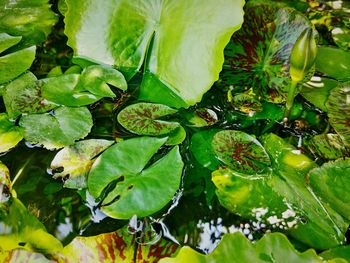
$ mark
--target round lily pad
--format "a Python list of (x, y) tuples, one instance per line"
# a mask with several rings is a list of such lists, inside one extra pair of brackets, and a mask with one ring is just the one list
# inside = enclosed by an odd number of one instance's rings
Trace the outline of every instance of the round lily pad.
[(217, 157), (221, 161), (230, 168), (241, 173), (250, 175), (255, 174), (262, 174), (268, 172), (271, 165), (271, 162), (269, 157), (265, 150), (258, 140), (248, 134), (240, 131), (230, 130), (227, 130), (216, 133), (214, 137), (212, 142), (212, 146)]

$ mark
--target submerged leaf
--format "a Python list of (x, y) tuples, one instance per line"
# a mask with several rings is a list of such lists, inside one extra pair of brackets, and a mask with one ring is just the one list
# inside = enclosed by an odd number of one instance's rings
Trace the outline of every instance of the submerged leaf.
[(141, 88), (140, 98), (174, 107), (187, 107), (201, 100), (202, 95), (210, 88), (221, 70), (223, 59), (223, 50), (233, 32), (239, 28), (242, 22), (242, 0), (221, 0), (213, 2), (208, 1), (188, 0), (171, 1), (167, 0), (147, 1), (132, 1), (124, 0), (116, 2), (111, 0), (98, 2), (92, 0), (86, 1), (65, 0), (69, 9), (65, 13), (65, 32), (68, 37), (68, 43), (73, 49), (75, 54), (78, 58), (104, 64), (113, 65), (124, 73), (129, 80), (140, 68), (145, 60), (145, 73)]
[(135, 214), (139, 217), (143, 217), (155, 213), (167, 204), (171, 200), (178, 189), (179, 188), (183, 165), (179, 152), (179, 148), (176, 145), (170, 152), (160, 159), (146, 168), (145, 167), (148, 162), (161, 146), (166, 142), (167, 138), (140, 137), (127, 140), (119, 143), (106, 150), (94, 163), (88, 177), (88, 187), (89, 191), (95, 198), (99, 197), (103, 189), (110, 183), (116, 180), (117, 184), (108, 194), (102, 203), (101, 210), (112, 218), (125, 219), (131, 218)]
[(216, 249), (208, 255), (201, 254), (186, 246), (182, 248), (175, 258), (165, 258), (160, 260), (161, 263), (193, 262), (194, 263), (215, 263), (230, 262), (234, 263), (251, 262), (257, 263), (270, 262), (303, 262), (308, 263), (312, 262), (319, 263), (323, 262), (322, 258), (318, 256), (314, 250), (308, 250), (302, 253), (298, 252), (284, 235), (279, 233), (269, 233), (264, 235), (260, 240), (255, 243), (250, 242), (241, 232), (230, 234), (226, 234), (221, 241)]
[(50, 113), (23, 115), (20, 121), (20, 126), (24, 128), (24, 138), (29, 142), (33, 144), (40, 144), (49, 149), (55, 149), (71, 145), (77, 140), (83, 138), (88, 135), (93, 124), (91, 114), (87, 108), (83, 107), (78, 108), (60, 107)]
[[(64, 178), (69, 177), (64, 181), (64, 186), (70, 188), (87, 188), (87, 175), (97, 155), (98, 155), (114, 143), (113, 141), (104, 140), (100, 139), (90, 139), (88, 140), (80, 141), (71, 146), (66, 147), (58, 152), (54, 158), (51, 163), (51, 168), (54, 174), (52, 178)], [(64, 169), (62, 170), (64, 171), (56, 172), (55, 171)]]
[(329, 122), (335, 130), (341, 137), (343, 141), (346, 146), (350, 147), (350, 81), (345, 83), (339, 84), (340, 85), (332, 90), (326, 104), (328, 111)]
[(269, 170), (271, 163), (270, 159), (266, 152), (258, 140), (246, 133), (239, 131), (227, 130), (216, 133), (212, 141), (212, 146), (217, 158), (225, 164), (232, 169), (241, 173), (250, 175), (259, 174), (269, 173)]
[(14, 124), (16, 123), (11, 122), (8, 117), (6, 113), (0, 113), (0, 153), (1, 153), (5, 152), (17, 145), (23, 138), (23, 130), (19, 127)]
[(279, 103), (285, 100), (287, 94), (290, 81), (289, 68), (289, 60), (292, 48), (297, 39), (304, 30), (311, 28), (311, 23), (301, 14), (294, 9), (284, 7), (280, 4), (272, 1), (261, 1), (257, 0), (248, 2), (245, 7), (245, 11), (244, 22), (241, 29), (234, 34), (225, 50), (225, 62), (221, 76), (223, 85), (228, 86), (232, 85), (249, 88), (253, 87), (254, 93), (269, 101)]

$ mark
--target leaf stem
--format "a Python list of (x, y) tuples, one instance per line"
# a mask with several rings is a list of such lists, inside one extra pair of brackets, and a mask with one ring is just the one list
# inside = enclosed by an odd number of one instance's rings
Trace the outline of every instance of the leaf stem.
[(13, 186), (18, 179), (22, 174), (27, 165), (29, 164), (32, 159), (32, 157), (29, 157), (25, 163), (23, 165), (18, 171), (13, 180), (12, 181), (12, 188)]

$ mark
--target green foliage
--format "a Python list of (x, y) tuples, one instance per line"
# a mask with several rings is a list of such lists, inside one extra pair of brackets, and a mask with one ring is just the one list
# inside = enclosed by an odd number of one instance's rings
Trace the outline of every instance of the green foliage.
[(17, 145), (23, 138), (23, 131), (20, 127), (16, 126), (15, 125), (14, 123), (10, 121), (6, 113), (0, 113), (0, 153), (1, 153), (5, 152)]
[[(163, 157), (146, 168), (145, 167), (152, 157), (165, 142), (167, 138), (139, 137), (120, 142), (106, 150), (94, 163), (88, 177), (88, 187), (89, 191), (95, 198), (99, 197), (103, 189), (110, 183), (116, 180), (117, 183), (102, 202), (101, 210), (111, 217), (121, 219), (129, 219), (135, 214), (140, 217), (150, 215), (156, 212), (166, 205), (173, 197), (179, 187), (182, 173), (183, 163), (180, 156), (178, 147), (176, 146)], [(114, 162), (117, 158), (118, 162)]]
[[(223, 62), (223, 50), (233, 32), (239, 28), (242, 22), (242, 0), (221, 0), (217, 2), (203, 2), (196, 0), (186, 0), (176, 1), (158, 0), (150, 2), (121, 0), (117, 4), (110, 0), (101, 2), (93, 1), (78, 1), (66, 0), (68, 9), (65, 13), (65, 32), (69, 39), (68, 43), (73, 49), (78, 62), (82, 60), (112, 65), (121, 71), (130, 79), (140, 68), (145, 61), (145, 72), (141, 87), (140, 98), (174, 107), (187, 107), (195, 104), (217, 79)], [(202, 14), (206, 14), (205, 19), (197, 15), (199, 6)], [(196, 26), (189, 27), (189, 23)], [(101, 42), (101, 38), (107, 40)]]

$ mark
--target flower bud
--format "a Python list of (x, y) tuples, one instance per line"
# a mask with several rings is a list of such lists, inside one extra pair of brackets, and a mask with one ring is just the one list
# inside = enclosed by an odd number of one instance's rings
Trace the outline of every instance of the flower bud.
[(315, 62), (317, 52), (317, 48), (315, 40), (313, 36), (313, 32), (311, 28), (306, 28), (301, 34), (295, 43), (292, 49), (290, 57), (290, 75), (293, 82), (299, 82), (304, 79), (307, 74), (313, 66)]

